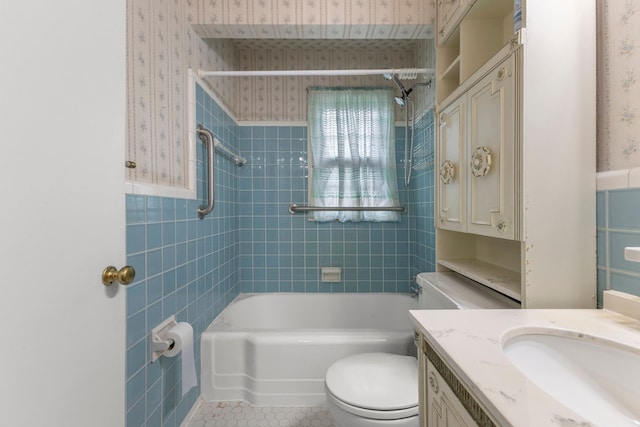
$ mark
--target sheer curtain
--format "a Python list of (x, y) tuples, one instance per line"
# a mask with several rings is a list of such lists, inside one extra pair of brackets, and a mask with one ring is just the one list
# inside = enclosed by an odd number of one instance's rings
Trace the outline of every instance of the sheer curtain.
[[(312, 156), (311, 180), (309, 202), (310, 206), (369, 207), (399, 206), (395, 159), (393, 92), (387, 88), (310, 88), (308, 99), (309, 136)], [(352, 211), (323, 211), (309, 213), (316, 221), (400, 221), (399, 212)]]

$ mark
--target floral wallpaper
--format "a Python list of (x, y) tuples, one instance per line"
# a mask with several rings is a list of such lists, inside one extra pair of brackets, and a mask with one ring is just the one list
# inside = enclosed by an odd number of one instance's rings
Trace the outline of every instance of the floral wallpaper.
[[(360, 43), (348, 41), (318, 40), (298, 40), (283, 44), (280, 40), (262, 39), (234, 43), (236, 50), (236, 62), (240, 70), (315, 69), (402, 68), (426, 67), (425, 63), (418, 63), (416, 57), (424, 58), (417, 53), (425, 50), (426, 41), (408, 41), (388, 43), (378, 42), (367, 47)], [(306, 121), (306, 88), (313, 86), (390, 86), (396, 88), (395, 84), (384, 79), (382, 75), (368, 76), (338, 76), (334, 77), (322, 76), (298, 77), (237, 77), (237, 119), (241, 121)], [(418, 80), (408, 80), (404, 82), (407, 88), (423, 79), (421, 75)], [(404, 113), (398, 107), (396, 114), (397, 120), (404, 120)], [(220, 78), (210, 77), (206, 81), (213, 82)], [(416, 92), (413, 97), (419, 99)]]
[[(177, 188), (187, 188), (187, 107), (187, 70), (200, 68), (235, 69), (233, 48), (228, 40), (210, 41), (215, 48), (211, 50), (189, 26), (189, 16), (183, 0), (129, 0), (127, 4), (128, 82), (128, 130), (126, 159), (136, 163), (136, 168), (127, 170), (129, 181), (145, 183)], [(215, 91), (226, 99), (232, 99), (235, 94), (235, 82), (231, 79), (220, 79), (213, 83)]]
[(640, 166), (640, 2), (636, 0), (599, 0), (598, 5), (599, 28), (598, 41), (598, 171), (625, 169)]
[[(432, 30), (434, 14), (433, 1), (388, 0), (128, 0), (128, 124), (127, 159), (137, 163), (136, 169), (127, 169), (129, 181), (181, 188), (186, 187), (186, 74), (188, 68), (225, 70), (264, 67), (302, 68), (329, 64), (328, 68), (347, 65), (395, 67), (429, 63), (430, 43), (403, 40), (404, 46), (388, 45), (397, 37), (429, 38)], [(598, 171), (640, 167), (640, 3), (636, 0), (598, 0)], [(244, 79), (228, 78), (208, 78), (208, 83), (228, 109), (241, 120), (300, 121), (305, 117), (304, 91), (307, 86), (325, 82), (301, 78)], [(326, 45), (285, 44), (276, 38), (288, 38), (287, 43), (317, 34), (326, 38)], [(349, 84), (372, 84), (375, 77), (344, 79)], [(242, 36), (246, 40), (220, 38), (220, 34)], [(271, 40), (271, 45), (258, 45), (258, 38)], [(429, 99), (430, 93), (422, 97), (416, 95), (415, 99)], [(349, 46), (341, 37), (350, 37)]]
[(422, 39), (433, 38), (433, 23), (435, 16), (434, 0), (242, 0), (191, 0), (192, 13), (200, 17), (195, 28), (203, 38), (268, 38), (303, 39), (307, 38), (320, 39)]
[[(187, 105), (187, 69), (225, 70), (267, 67), (302, 68), (306, 67), (335, 68), (346, 65), (350, 68), (367, 67), (412, 67), (424, 58), (424, 40), (431, 37), (435, 12), (433, 1), (398, 0), (127, 0), (128, 34), (128, 115), (127, 160), (135, 162), (137, 167), (127, 170), (128, 181), (174, 188), (188, 188)], [(375, 76), (370, 78), (340, 78), (336, 80), (292, 78), (244, 79), (229, 77), (207, 79), (209, 86), (219, 97), (219, 101), (241, 121), (304, 121), (306, 107), (305, 88), (312, 84), (385, 84)], [(299, 39), (312, 38), (316, 42), (299, 45), (263, 48), (253, 42), (267, 38)], [(229, 37), (246, 39), (249, 44), (236, 46)], [(317, 38), (334, 39), (334, 45), (321, 46)], [(354, 44), (347, 48), (345, 37)], [(405, 45), (406, 39), (415, 40)]]

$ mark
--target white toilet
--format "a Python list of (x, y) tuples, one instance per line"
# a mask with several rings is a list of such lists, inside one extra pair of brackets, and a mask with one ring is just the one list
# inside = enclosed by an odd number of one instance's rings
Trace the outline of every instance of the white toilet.
[[(325, 390), (328, 407), (337, 427), (418, 427), (418, 363), (416, 357), (384, 353), (365, 353), (345, 357), (332, 364), (327, 371), (325, 378)], [(520, 308), (520, 304), (499, 293), (455, 273), (422, 273), (417, 276), (417, 282), (420, 289), (418, 296), (418, 309), (479, 309)]]

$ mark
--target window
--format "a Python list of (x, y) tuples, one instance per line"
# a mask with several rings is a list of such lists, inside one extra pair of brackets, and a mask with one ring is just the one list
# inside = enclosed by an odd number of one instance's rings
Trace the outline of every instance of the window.
[[(309, 205), (319, 207), (386, 207), (399, 205), (395, 161), (393, 92), (386, 88), (311, 88), (309, 92), (308, 104), (309, 134), (311, 149), (311, 181), (309, 195)], [(320, 221), (399, 221), (401, 215), (397, 212), (373, 211), (320, 211), (310, 213), (311, 218)]]

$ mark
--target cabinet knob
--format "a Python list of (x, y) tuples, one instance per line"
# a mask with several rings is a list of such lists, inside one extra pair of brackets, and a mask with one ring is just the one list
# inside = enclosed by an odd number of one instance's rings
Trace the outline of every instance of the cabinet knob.
[(511, 76), (511, 72), (509, 71), (504, 67), (503, 67), (499, 69), (497, 73), (497, 80), (500, 81), (501, 81), (507, 77), (509, 77)]
[(442, 184), (448, 184), (454, 179), (455, 175), (455, 167), (453, 163), (449, 160), (442, 161), (440, 168), (440, 180)]
[(433, 391), (433, 392), (437, 394), (439, 391), (439, 387), (437, 379), (435, 373), (432, 371), (430, 371), (428, 377), (429, 383)]
[(489, 148), (485, 146), (482, 146), (475, 149), (471, 157), (471, 163), (470, 165), (472, 173), (474, 177), (481, 177), (486, 175), (489, 173), (492, 163), (492, 156)]
[(496, 228), (497, 228), (499, 232), (504, 233), (507, 231), (509, 221), (502, 220), (496, 224)]

